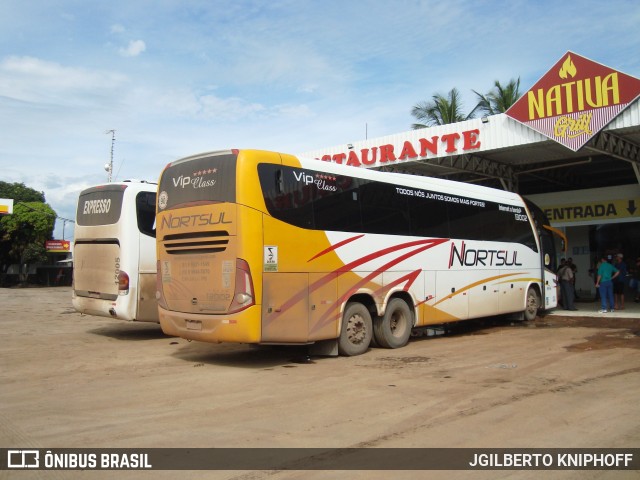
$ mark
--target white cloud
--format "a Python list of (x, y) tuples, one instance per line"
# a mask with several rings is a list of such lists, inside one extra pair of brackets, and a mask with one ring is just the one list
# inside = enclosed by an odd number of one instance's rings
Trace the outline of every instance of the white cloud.
[(119, 24), (115, 24), (111, 26), (110, 31), (113, 34), (120, 34), (125, 32), (125, 28), (123, 25)]
[(240, 98), (235, 97), (227, 98), (222, 98), (212, 95), (205, 95), (198, 98), (200, 109), (200, 115), (206, 118), (224, 118), (232, 120), (238, 120), (244, 117), (250, 117), (265, 111), (265, 106), (261, 104), (257, 103), (248, 102)]
[(283, 117), (296, 118), (308, 118), (314, 116), (312, 109), (307, 105), (302, 104), (300, 105), (286, 104), (288, 105), (281, 105), (276, 107), (276, 111), (278, 115), (282, 115)]
[(100, 92), (119, 88), (127, 81), (126, 77), (120, 74), (102, 71), (94, 71), (82, 68), (64, 66), (58, 63), (27, 56), (8, 56), (0, 62), (0, 96), (20, 101), (33, 102), (54, 102), (68, 105), (79, 104), (85, 104), (90, 97), (94, 97)]
[(252, 117), (266, 111), (266, 107), (260, 103), (247, 101), (239, 97), (231, 97), (225, 98), (208, 93), (202, 94), (191, 90), (145, 86), (130, 92), (127, 100), (131, 106), (137, 106), (145, 113), (156, 118), (183, 119), (214, 121), (236, 121)]
[(129, 57), (135, 57), (143, 53), (146, 49), (146, 43), (142, 40), (131, 40), (126, 48), (122, 48), (118, 51), (122, 56)]

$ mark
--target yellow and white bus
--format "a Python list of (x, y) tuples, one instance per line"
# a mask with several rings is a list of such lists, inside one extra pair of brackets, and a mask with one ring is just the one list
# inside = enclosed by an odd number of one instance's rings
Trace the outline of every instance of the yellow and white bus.
[(83, 190), (79, 195), (74, 236), (73, 257), (73, 286), (72, 303), (76, 311), (90, 315), (103, 316), (132, 321), (158, 322), (157, 302), (155, 297), (156, 287), (155, 215), (156, 193), (157, 184), (141, 181), (125, 181), (100, 185)]
[(373, 344), (394, 349), (406, 344), (413, 329), (468, 319), (517, 312), (532, 320), (540, 310), (557, 306), (552, 234), (543, 227), (544, 216), (516, 194), (495, 189), (432, 178), (379, 172), (265, 151), (231, 150), (191, 156), (166, 165), (159, 180), (157, 208), (158, 297), (160, 324), (166, 334), (202, 341), (265, 344), (316, 344), (312, 353), (359, 355)]

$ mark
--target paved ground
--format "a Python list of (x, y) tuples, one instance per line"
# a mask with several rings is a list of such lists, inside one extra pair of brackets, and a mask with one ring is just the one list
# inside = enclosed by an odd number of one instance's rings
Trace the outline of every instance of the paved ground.
[(603, 314), (598, 312), (601, 308), (600, 300), (596, 300), (592, 298), (583, 297), (577, 300), (575, 304), (577, 311), (568, 311), (561, 308), (554, 309), (550, 315), (557, 316), (574, 317), (578, 316), (604, 318), (631, 318), (640, 319), (640, 303), (633, 302), (633, 296), (629, 296), (625, 301), (624, 308)]
[[(0, 345), (0, 448), (39, 448), (264, 447), (330, 447), (635, 448), (640, 447), (640, 308), (632, 302), (625, 311), (605, 316), (597, 313), (597, 303), (577, 303), (580, 310), (567, 317), (562, 310), (526, 325), (501, 322), (473, 323), (448, 335), (413, 339), (407, 347), (397, 350), (374, 349), (355, 358), (306, 358), (304, 349), (202, 344), (164, 336), (156, 325), (130, 323), (76, 314), (72, 309), (69, 287), (33, 289), (0, 289), (1, 320)], [(212, 478), (219, 479), (430, 478), (540, 478), (537, 471), (445, 472), (294, 472), (290, 471), (176, 472), (4, 472), (0, 478)], [(544, 478), (640, 478), (638, 472), (560, 471), (544, 473)]]

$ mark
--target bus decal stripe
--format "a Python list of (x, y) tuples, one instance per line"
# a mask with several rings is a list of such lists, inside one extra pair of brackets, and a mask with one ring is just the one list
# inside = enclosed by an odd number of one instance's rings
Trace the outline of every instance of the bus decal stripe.
[(318, 253), (306, 262), (310, 262), (316, 259), (347, 244), (364, 237), (364, 234), (349, 238), (337, 243)]
[(411, 251), (399, 257), (398, 257), (384, 265), (378, 270), (372, 272), (363, 278), (355, 284), (337, 300), (336, 307), (338, 307), (352, 295), (374, 278), (399, 263), (417, 254), (434, 246), (435, 245), (424, 245), (421, 247)]
[(506, 280), (498, 283), (501, 284), (512, 282), (529, 282), (529, 281), (541, 283), (542, 282), (541, 278), (527, 277), (522, 277), (522, 278)]
[(393, 252), (418, 245), (423, 245), (424, 247), (403, 256), (399, 260), (390, 262), (381, 268), (381, 272), (405, 259), (427, 249), (449, 241), (449, 239), (430, 239), (428, 240), (420, 240), (397, 245), (383, 249), (365, 256), (341, 267), (336, 271), (351, 271), (356, 267)]
[(333, 311), (335, 310), (354, 293), (376, 276), (386, 271), (395, 265), (423, 251), (448, 241), (448, 239), (431, 239), (411, 242), (384, 249), (373, 253), (339, 268), (323, 277), (307, 288), (305, 288), (295, 294), (280, 307), (279, 312), (269, 318), (266, 323), (274, 321), (281, 316), (296, 304), (304, 299), (310, 293), (321, 287), (333, 279), (336, 274), (339, 275), (352, 271), (353, 267), (361, 265), (367, 262), (385, 255), (391, 252), (417, 245), (421, 246), (390, 261), (374, 272), (363, 278), (353, 286), (338, 299), (333, 308), (330, 308), (318, 321), (311, 331), (312, 332), (326, 324), (326, 319), (334, 315)]
[[(434, 306), (438, 304), (454, 297), (469, 290), (474, 287), (497, 280), (516, 275), (520, 275), (525, 272), (517, 272), (515, 273), (503, 274), (486, 278), (463, 287), (448, 295), (433, 304)], [(497, 283), (507, 283), (515, 281), (520, 281), (515, 279), (511, 279), (509, 280)]]
[(422, 269), (418, 269), (405, 275), (390, 283), (382, 287), (374, 292), (374, 296), (381, 296), (396, 286), (405, 282), (405, 284), (402, 291), (408, 292), (410, 287), (414, 283), (418, 276), (422, 271)]
[[(422, 246), (396, 258), (384, 265), (378, 270), (371, 273), (355, 284), (341, 296), (337, 300), (333, 308), (327, 310), (327, 312), (317, 321), (315, 325), (310, 328), (310, 334), (323, 327), (334, 317), (341, 304), (358, 291), (361, 287), (365, 285), (374, 278), (395, 265), (432, 247), (449, 240), (437, 240), (435, 241), (429, 241), (430, 244)], [(421, 270), (408, 274), (416, 273), (416, 279)], [(392, 287), (382, 287), (383, 290)], [(418, 243), (425, 243), (424, 241)], [(416, 242), (409, 242), (413, 244)], [(379, 258), (377, 256), (373, 258)]]

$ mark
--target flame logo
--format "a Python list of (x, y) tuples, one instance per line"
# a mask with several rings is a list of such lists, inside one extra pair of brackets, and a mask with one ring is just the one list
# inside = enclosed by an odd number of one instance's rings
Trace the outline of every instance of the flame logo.
[(577, 72), (577, 69), (571, 59), (571, 55), (568, 55), (561, 68), (559, 71), (559, 77), (562, 79), (567, 79), (569, 75), (574, 78)]

